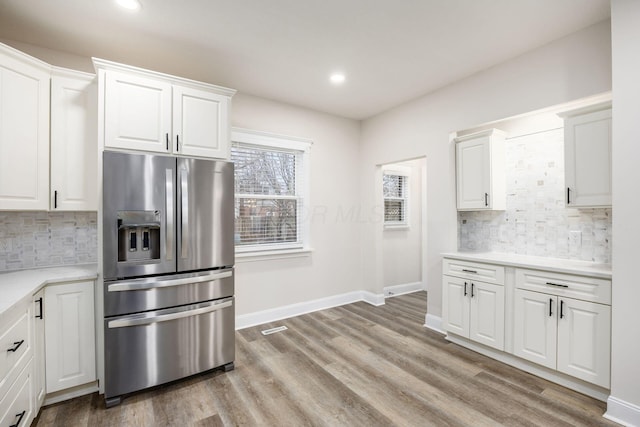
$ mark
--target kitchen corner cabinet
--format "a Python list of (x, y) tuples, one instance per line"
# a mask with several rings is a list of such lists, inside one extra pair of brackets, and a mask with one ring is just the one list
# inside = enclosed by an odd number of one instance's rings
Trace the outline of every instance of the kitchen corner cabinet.
[(497, 129), (489, 130), (459, 137), (455, 139), (456, 155), (456, 175), (457, 209), (463, 211), (490, 210), (504, 210), (506, 206), (505, 146), (505, 134)]
[(50, 206), (52, 211), (62, 210), (67, 211), (97, 211), (97, 205), (97, 85), (94, 75), (54, 68), (51, 80), (51, 163)]
[(611, 133), (612, 117), (611, 102), (561, 113), (560, 117), (564, 118), (565, 178), (566, 189), (565, 202), (567, 207), (607, 207), (612, 205), (612, 185), (611, 156), (612, 140)]
[(69, 283), (46, 285), (44, 293), (45, 308), (46, 370), (46, 392), (50, 393), (89, 383), (96, 380), (95, 354), (94, 281), (82, 281)]
[[(504, 271), (503, 267), (481, 264), (458, 262), (444, 259), (444, 271), (449, 274), (443, 275), (443, 327), (449, 332), (499, 350), (504, 350), (504, 330), (505, 308)], [(482, 280), (488, 270), (496, 283), (490, 283)]]
[(517, 269), (516, 274), (516, 285), (514, 301), (514, 355), (605, 388), (610, 387), (610, 330), (611, 326), (610, 281), (570, 275), (541, 272), (531, 270)]
[(46, 354), (45, 351), (45, 336), (44, 313), (44, 289), (42, 289), (33, 296), (34, 346), (34, 381), (35, 411), (36, 415), (44, 401), (46, 394), (45, 361)]
[(0, 43), (0, 210), (49, 210), (49, 136), (50, 68), (47, 64)]
[(104, 121), (98, 131), (103, 134), (105, 148), (146, 151), (211, 158), (221, 158), (225, 159), (229, 157), (229, 115), (230, 101), (235, 91), (230, 89), (96, 59), (94, 63), (98, 69), (100, 83), (100, 97), (104, 112)]

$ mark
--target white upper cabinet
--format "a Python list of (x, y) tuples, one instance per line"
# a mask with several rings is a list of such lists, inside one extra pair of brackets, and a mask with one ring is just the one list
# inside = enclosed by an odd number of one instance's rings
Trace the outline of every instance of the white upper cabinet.
[(611, 160), (611, 116), (611, 102), (570, 111), (560, 114), (564, 121), (565, 142), (565, 179), (566, 187), (565, 202), (567, 207), (602, 207), (611, 206), (612, 195)]
[(476, 133), (456, 138), (456, 171), (457, 209), (473, 211), (478, 210), (504, 210), (506, 205), (505, 149), (505, 134), (497, 129), (490, 130)]
[(97, 85), (94, 75), (54, 68), (51, 84), (51, 192), (50, 210), (89, 211), (97, 211)]
[(148, 151), (211, 158), (229, 158), (229, 116), (230, 100), (235, 91), (230, 89), (96, 59), (93, 60), (98, 70), (100, 86), (99, 104), (104, 110), (104, 122), (99, 124), (99, 133), (104, 139), (104, 148)]
[(0, 210), (49, 210), (49, 96), (50, 66), (7, 46), (0, 44)]

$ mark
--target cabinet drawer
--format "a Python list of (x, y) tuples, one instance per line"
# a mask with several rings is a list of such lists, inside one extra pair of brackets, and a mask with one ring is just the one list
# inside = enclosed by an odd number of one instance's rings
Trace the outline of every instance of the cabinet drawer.
[(16, 369), (19, 369), (19, 365), (25, 366), (21, 362), (26, 360), (30, 356), (31, 350), (31, 345), (29, 333), (29, 310), (25, 309), (14, 321), (10, 322), (7, 328), (2, 327), (5, 331), (0, 337), (0, 398), (5, 395), (8, 388), (17, 374)]
[(5, 427), (12, 426), (25, 427), (30, 425), (34, 418), (33, 401), (33, 380), (31, 372), (31, 364), (29, 363), (23, 370), (6, 395), (0, 402), (0, 426)]
[(542, 271), (522, 269), (516, 269), (516, 288), (538, 292), (605, 304), (611, 305), (611, 281), (597, 278)]
[(443, 258), (443, 274), (453, 276), (474, 280), (478, 280), (495, 284), (504, 285), (504, 280), (505, 270), (503, 266), (474, 262)]

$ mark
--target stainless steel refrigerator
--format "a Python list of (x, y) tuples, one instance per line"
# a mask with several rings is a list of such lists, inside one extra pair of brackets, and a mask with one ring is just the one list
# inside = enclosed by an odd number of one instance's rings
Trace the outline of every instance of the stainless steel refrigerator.
[(108, 407), (120, 403), (122, 395), (219, 367), (232, 370), (235, 356), (234, 245), (234, 209), (233, 162), (116, 152), (103, 152), (103, 238), (105, 369), (105, 398)]

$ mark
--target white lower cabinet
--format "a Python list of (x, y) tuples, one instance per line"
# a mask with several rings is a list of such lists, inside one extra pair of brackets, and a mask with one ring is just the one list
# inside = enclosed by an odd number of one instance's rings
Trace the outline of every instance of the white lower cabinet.
[(94, 298), (94, 281), (84, 281), (52, 285), (48, 285), (45, 289), (44, 299), (46, 310), (45, 324), (46, 366), (46, 392), (50, 393), (89, 383), (96, 380), (95, 355)]
[(514, 337), (514, 355), (608, 389), (610, 385), (610, 330), (611, 308), (607, 305), (521, 289), (515, 289)]
[(23, 370), (2, 401), (0, 401), (0, 426), (17, 427), (29, 426), (35, 417), (36, 412), (34, 406), (34, 388), (33, 375), (31, 363), (29, 363)]
[(46, 358), (45, 347), (44, 301), (44, 289), (42, 289), (33, 296), (34, 340), (34, 360), (33, 362), (34, 368), (35, 412), (37, 413), (39, 409), (42, 405), (46, 394), (45, 365)]
[(464, 337), (493, 348), (504, 350), (504, 325), (505, 299), (504, 286), (458, 277), (443, 275), (443, 326), (449, 332)]

